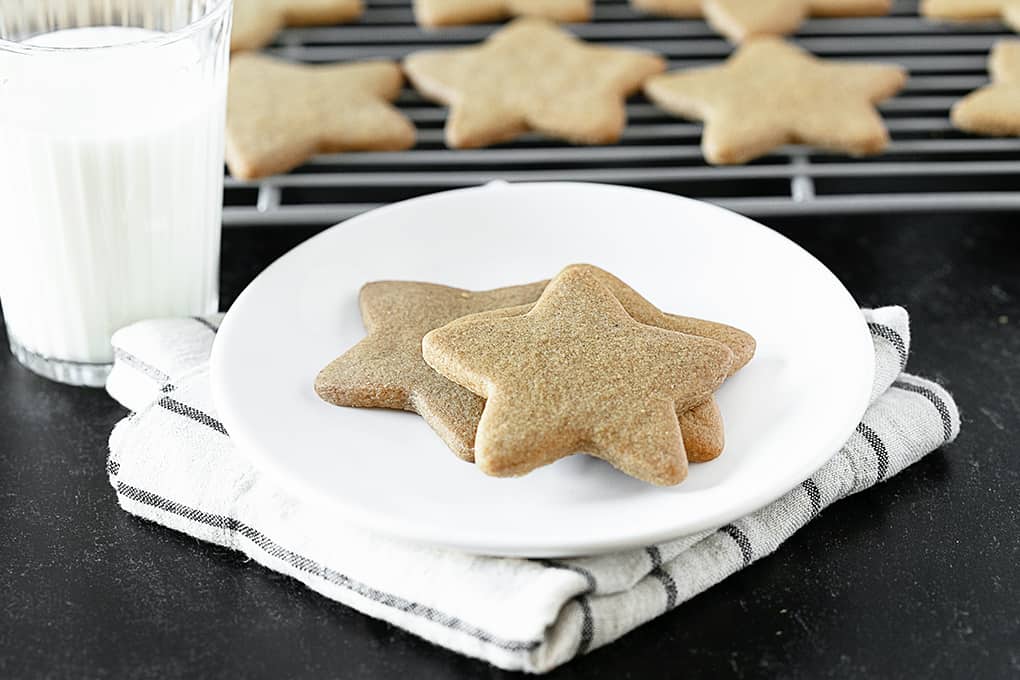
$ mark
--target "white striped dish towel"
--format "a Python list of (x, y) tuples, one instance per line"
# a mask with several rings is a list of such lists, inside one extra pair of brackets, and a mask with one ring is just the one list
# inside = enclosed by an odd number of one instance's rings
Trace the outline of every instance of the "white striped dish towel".
[(850, 440), (816, 473), (774, 503), (725, 526), (642, 549), (581, 559), (533, 560), (483, 557), (401, 543), (342, 525), (335, 516), (326, 517), (258, 471), (236, 451), (210, 400), (208, 358), (219, 317), (145, 321), (115, 334), (116, 364), (107, 386), (111, 395), (134, 412), (118, 424), (110, 438), (109, 476), (125, 511), (207, 541), (237, 549), (269, 568), (294, 577), (320, 593), (414, 633), (434, 643), (507, 669), (545, 672), (579, 655), (611, 642), (775, 550), (788, 537), (832, 502), (885, 480), (957, 436), (959, 413), (950, 395), (935, 383), (904, 373), (909, 347), (908, 315), (901, 307), (864, 310), (873, 338), (877, 365), (871, 404)]

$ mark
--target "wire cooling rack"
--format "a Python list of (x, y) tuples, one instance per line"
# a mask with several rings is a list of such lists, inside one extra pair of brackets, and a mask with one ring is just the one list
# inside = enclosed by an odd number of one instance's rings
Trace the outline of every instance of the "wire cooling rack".
[[(987, 82), (986, 54), (995, 42), (1012, 34), (997, 22), (946, 25), (929, 22), (917, 16), (917, 0), (898, 0), (890, 17), (808, 20), (792, 40), (821, 57), (899, 63), (912, 73), (904, 92), (880, 106), (893, 139), (884, 155), (860, 160), (790, 145), (746, 166), (714, 167), (704, 164), (699, 147), (701, 126), (673, 118), (638, 96), (628, 103), (629, 123), (618, 145), (578, 148), (530, 134), (513, 143), (479, 150), (449, 150), (442, 144), (445, 111), (406, 89), (398, 104), (420, 129), (416, 148), (403, 152), (321, 155), (291, 173), (256, 182), (226, 180), (224, 223), (229, 226), (271, 224), (331, 224), (383, 204), (441, 190), (477, 185), (492, 181), (595, 181), (653, 188), (713, 202), (752, 216), (929, 210), (1020, 210), (1020, 139), (978, 138), (958, 132), (951, 127), (947, 111), (957, 99)], [(371, 0), (361, 23), (336, 27), (287, 29), (268, 51), (287, 58), (313, 63), (376, 57), (399, 59), (418, 49), (472, 44), (496, 28), (490, 24), (425, 32), (415, 26), (409, 0)], [(624, 0), (597, 0), (594, 22), (569, 26), (571, 31), (591, 42), (648, 48), (663, 54), (672, 68), (718, 63), (732, 50), (701, 21), (652, 18), (633, 11)]]

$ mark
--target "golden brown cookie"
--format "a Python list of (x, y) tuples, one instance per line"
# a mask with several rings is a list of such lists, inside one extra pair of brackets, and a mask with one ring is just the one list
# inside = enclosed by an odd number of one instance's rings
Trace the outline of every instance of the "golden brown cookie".
[(750, 361), (754, 354), (756, 347), (755, 339), (749, 334), (739, 329), (725, 324), (696, 318), (664, 313), (627, 284), (609, 272), (590, 264), (577, 264), (567, 267), (566, 271), (578, 269), (589, 273), (611, 290), (631, 316), (639, 322), (665, 329), (708, 338), (726, 345), (734, 353), (729, 375), (733, 375)]
[[(734, 356), (727, 375), (733, 375), (747, 364), (754, 355), (756, 343), (753, 337), (744, 331), (728, 325), (701, 319), (664, 313), (619, 278), (608, 272), (592, 265), (580, 264), (566, 268), (587, 271), (613, 292), (626, 310), (635, 320), (652, 326), (715, 340), (728, 347)], [(711, 461), (722, 453), (725, 443), (723, 420), (715, 400), (711, 398), (702, 404), (683, 412), (678, 412), (679, 420), (688, 460), (697, 463)]]
[(559, 22), (586, 22), (592, 17), (592, 0), (415, 0), (414, 11), (417, 23), (424, 27), (436, 27), (501, 21), (515, 16), (529, 16), (540, 17)]
[(254, 50), (269, 44), (279, 30), (287, 26), (328, 25), (353, 21), (361, 16), (363, 9), (362, 0), (234, 0), (231, 51)]
[(956, 103), (950, 111), (953, 125), (962, 130), (977, 134), (1001, 136), (1020, 136), (1020, 39), (997, 42), (991, 53), (989, 60), (989, 67), (992, 83), (973, 92)]
[(674, 114), (706, 122), (701, 145), (706, 159), (711, 164), (731, 164), (747, 162), (787, 143), (801, 143), (856, 155), (880, 153), (888, 144), (888, 133), (874, 104), (894, 95), (903, 87), (907, 78), (905, 70), (895, 65), (842, 63), (819, 59), (779, 38), (754, 38), (743, 45), (723, 65), (675, 72), (651, 78), (645, 85), (645, 93), (654, 102)]
[(414, 146), (415, 128), (407, 118), (389, 103), (398, 97), (404, 78), (394, 62), (380, 61), (321, 66), (312, 66), (287, 62), (260, 55), (247, 53), (233, 56), (230, 69), (226, 137), (226, 161), (233, 176), (242, 179), (252, 179), (288, 171), (317, 153), (365, 150), (400, 150)]
[(709, 339), (656, 328), (634, 320), (608, 288), (584, 268), (570, 268), (557, 275), (529, 313), (510, 317), (486, 315), (462, 318), (424, 336), (423, 357), (437, 371), (487, 399), (475, 440), (475, 462), (487, 475), (517, 476), (582, 450), (601, 458), (633, 477), (658, 485), (674, 485), (686, 478), (687, 460), (676, 413), (704, 403), (727, 376), (734, 355), (725, 345)]
[[(503, 316), (518, 316), (530, 310), (547, 282), (481, 292), (474, 292), (428, 283), (388, 281), (365, 284), (359, 298), (368, 337), (321, 371), (314, 388), (325, 401), (342, 406), (394, 408), (420, 413), (458, 457), (473, 462), (475, 430), (485, 401), (442, 377), (426, 365), (421, 356), (421, 340), (427, 332), (456, 319), (487, 309)], [(626, 284), (605, 271), (589, 265), (573, 265), (591, 270), (615, 294), (631, 315), (645, 323), (715, 339), (731, 348), (735, 356), (731, 373), (743, 366), (754, 352), (754, 339), (742, 331), (722, 324), (661, 313)], [(724, 446), (723, 422), (713, 398), (679, 415), (689, 462), (704, 462), (718, 457)], [(521, 298), (530, 301), (517, 306)]]
[[(756, 348), (756, 342), (749, 333), (729, 325), (701, 319), (665, 313), (646, 299), (630, 286), (610, 272), (590, 264), (573, 264), (564, 268), (563, 272), (578, 270), (588, 273), (609, 289), (633, 318), (639, 322), (665, 329), (712, 339), (725, 345), (734, 353), (729, 375), (733, 375), (747, 364), (753, 356)], [(493, 315), (514, 316), (527, 313), (533, 305), (528, 304), (489, 312)]]
[(703, 13), (710, 26), (716, 31), (735, 43), (739, 43), (751, 37), (766, 35), (786, 35), (794, 32), (807, 17), (808, 8), (805, 0), (706, 0), (703, 4)]
[(784, 34), (794, 32), (806, 17), (839, 17), (872, 16), (887, 14), (891, 7), (891, 0), (721, 0), (630, 0), (634, 8), (647, 13), (684, 18), (691, 18), (707, 16), (717, 30), (735, 42), (739, 42), (753, 35)]
[(772, 35), (784, 35), (795, 32), (803, 21), (809, 16), (826, 17), (868, 16), (887, 14), (891, 8), (891, 0), (703, 0), (702, 7), (706, 19), (714, 29), (737, 44), (755, 36)]
[(679, 421), (688, 463), (702, 463), (711, 461), (720, 456), (725, 448), (725, 431), (723, 418), (715, 398), (710, 399), (680, 414)]
[(1020, 31), (1020, 0), (921, 0), (920, 11), (923, 16), (934, 19), (956, 21), (966, 21), (990, 19), (1001, 19), (1015, 30)]
[(389, 281), (367, 283), (360, 292), (360, 306), (367, 337), (323, 369), (316, 378), (315, 390), (324, 401), (343, 406), (390, 408), (419, 413), (459, 458), (472, 462), (475, 432), (485, 401), (435, 372), (422, 359), (421, 340), (427, 332), (461, 317), (478, 312), (530, 303), (538, 299), (547, 281), (530, 284), (477, 292), (428, 283)]
[[(619, 278), (601, 268), (587, 264), (577, 264), (566, 267), (564, 271), (578, 270), (587, 272), (610, 290), (633, 319), (648, 325), (711, 339), (726, 345), (734, 354), (728, 375), (733, 375), (749, 362), (755, 351), (756, 343), (751, 335), (737, 328), (716, 322), (664, 313)], [(677, 412), (688, 461), (697, 463), (711, 461), (722, 453), (725, 441), (723, 419), (713, 398), (687, 411)], [(533, 305), (523, 305), (519, 307), (493, 311), (489, 315), (514, 316), (526, 313)]]
[(412, 54), (403, 63), (408, 77), (421, 94), (451, 107), (446, 127), (446, 144), (453, 148), (479, 147), (510, 140), (529, 130), (585, 145), (617, 141), (626, 123), (625, 97), (638, 90), (648, 76), (665, 70), (665, 63), (658, 55), (636, 50), (589, 45), (545, 19), (519, 18), (494, 33), (481, 44), (464, 48), (425, 51)]

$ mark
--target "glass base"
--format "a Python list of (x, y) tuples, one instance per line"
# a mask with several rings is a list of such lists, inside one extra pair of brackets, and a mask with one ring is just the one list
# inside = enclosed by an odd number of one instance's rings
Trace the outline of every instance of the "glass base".
[(9, 340), (11, 352), (21, 364), (36, 374), (58, 382), (77, 386), (104, 387), (108, 376), (112, 368), (113, 363), (90, 363), (56, 359), (43, 356), (29, 350), (19, 343), (11, 334)]

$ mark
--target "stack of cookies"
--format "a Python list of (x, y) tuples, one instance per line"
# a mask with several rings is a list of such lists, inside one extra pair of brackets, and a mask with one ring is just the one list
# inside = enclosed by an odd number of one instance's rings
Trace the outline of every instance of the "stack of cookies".
[(455, 454), (492, 476), (519, 476), (574, 453), (586, 453), (605, 460), (627, 474), (655, 485), (676, 485), (686, 477), (689, 462), (706, 462), (720, 455), (724, 446), (723, 420), (713, 395), (725, 379), (743, 367), (754, 355), (755, 341), (749, 334), (725, 324), (663, 313), (617, 277), (592, 265), (570, 265), (551, 280), (481, 292), (417, 282), (372, 282), (363, 287), (359, 301), (368, 336), (320, 371), (314, 387), (322, 399), (340, 406), (404, 409), (419, 413)]

